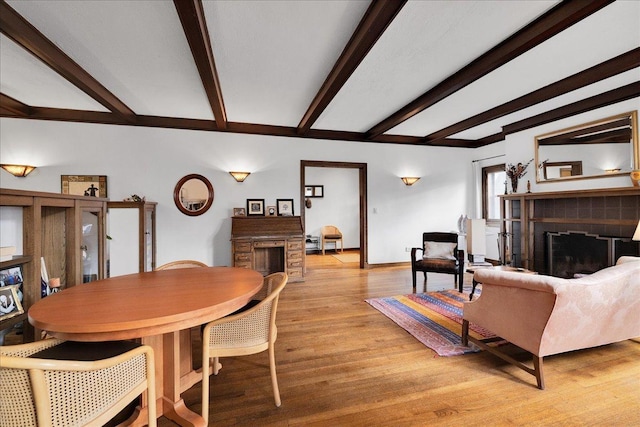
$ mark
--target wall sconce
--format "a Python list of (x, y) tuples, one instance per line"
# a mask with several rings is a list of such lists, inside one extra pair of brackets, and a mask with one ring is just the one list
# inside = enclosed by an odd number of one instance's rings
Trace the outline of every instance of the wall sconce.
[(25, 177), (37, 167), (25, 165), (2, 164), (1, 163), (0, 167), (4, 169), (8, 172), (17, 177)]
[(633, 241), (640, 241), (640, 222), (639, 220), (638, 225), (632, 238)]
[(230, 175), (238, 182), (243, 182), (250, 174), (250, 172), (243, 172), (229, 171)]
[(401, 177), (401, 178), (405, 185), (410, 186), (412, 185), (420, 179), (420, 177)]
[(605, 169), (605, 173), (610, 174), (617, 173), (621, 171), (621, 169), (619, 168), (615, 168), (611, 169)]

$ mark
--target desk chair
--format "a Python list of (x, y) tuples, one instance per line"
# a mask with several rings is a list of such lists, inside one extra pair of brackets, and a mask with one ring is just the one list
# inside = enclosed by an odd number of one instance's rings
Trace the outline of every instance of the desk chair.
[(338, 246), (337, 243), (340, 242), (340, 248), (342, 253), (344, 249), (343, 238), (341, 231), (335, 226), (332, 225), (322, 226), (321, 233), (321, 244), (322, 254), (325, 255), (325, 243), (334, 243), (335, 249), (337, 253)]
[(129, 341), (90, 343), (83, 343), (50, 339), (25, 344), (0, 347), (0, 395), (2, 399), (0, 406), (0, 419), (3, 427), (18, 427), (33, 426), (44, 427), (64, 425), (84, 426), (105, 424), (127, 406), (146, 389), (148, 405), (148, 426), (156, 426), (156, 407), (154, 355), (151, 347)]
[(266, 296), (258, 304), (246, 310), (208, 323), (203, 330), (202, 361), (202, 416), (208, 424), (209, 408), (209, 379), (210, 359), (213, 358), (213, 372), (216, 376), (222, 366), (219, 362), (219, 357), (240, 356), (254, 354), (268, 350), (269, 354), (270, 370), (275, 403), (278, 408), (281, 404), (279, 389), (276, 376), (275, 353), (274, 345), (277, 337), (276, 314), (280, 294), (289, 279), (286, 273), (273, 273), (265, 278), (262, 291)]

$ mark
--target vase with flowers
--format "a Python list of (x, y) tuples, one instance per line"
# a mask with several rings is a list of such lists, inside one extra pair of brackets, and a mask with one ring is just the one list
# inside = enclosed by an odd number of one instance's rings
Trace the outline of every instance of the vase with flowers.
[(509, 164), (508, 165), (505, 171), (507, 176), (511, 182), (512, 193), (517, 193), (519, 179), (523, 177), (526, 173), (527, 166), (534, 160), (532, 159), (525, 164), (519, 162), (517, 165)]

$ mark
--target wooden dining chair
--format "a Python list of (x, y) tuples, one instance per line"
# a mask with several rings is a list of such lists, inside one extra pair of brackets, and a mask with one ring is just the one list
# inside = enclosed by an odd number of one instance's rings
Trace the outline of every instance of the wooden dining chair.
[[(203, 330), (202, 361), (202, 416), (208, 424), (209, 406), (209, 381), (210, 359), (213, 358), (213, 374), (217, 375), (222, 366), (219, 362), (220, 357), (240, 356), (254, 354), (268, 350), (271, 377), (275, 403), (278, 408), (281, 404), (279, 389), (276, 376), (275, 353), (275, 342), (277, 337), (276, 314), (280, 294), (287, 283), (288, 277), (286, 273), (274, 273), (265, 277), (262, 292), (265, 297), (254, 306), (238, 313), (208, 323)], [(258, 299), (262, 296), (258, 294)]]
[(199, 261), (193, 260), (178, 260), (174, 261), (161, 265), (154, 270), (161, 270), (176, 269), (183, 268), (204, 267), (208, 267), (208, 265)]
[(326, 243), (333, 243), (335, 248), (336, 254), (338, 250), (338, 242), (340, 242), (340, 249), (342, 253), (344, 250), (343, 236), (340, 230), (335, 226), (332, 225), (322, 226), (321, 233), (321, 246), (322, 254), (325, 255), (325, 247)]
[(43, 427), (69, 425), (77, 426), (104, 425), (146, 390), (148, 405), (148, 426), (156, 426), (155, 364), (153, 351), (151, 347), (130, 341), (84, 343), (49, 339), (30, 343), (0, 347), (0, 395), (2, 399), (0, 406), (0, 424), (4, 427), (18, 427), (33, 426)]

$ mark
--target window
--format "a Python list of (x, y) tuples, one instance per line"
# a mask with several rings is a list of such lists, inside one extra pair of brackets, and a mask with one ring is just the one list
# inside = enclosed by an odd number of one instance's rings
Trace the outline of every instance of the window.
[(501, 164), (482, 168), (482, 189), (483, 197), (482, 202), (483, 218), (485, 218), (488, 224), (498, 225), (498, 221), (500, 218), (500, 202), (498, 195), (503, 194), (504, 192), (506, 177), (505, 168), (505, 164)]

